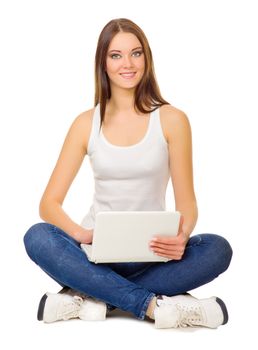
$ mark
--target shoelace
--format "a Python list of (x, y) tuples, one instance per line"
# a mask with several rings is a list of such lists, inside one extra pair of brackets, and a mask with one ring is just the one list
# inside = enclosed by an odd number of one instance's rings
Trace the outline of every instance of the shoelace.
[(96, 299), (81, 292), (76, 291), (72, 289), (68, 289), (70, 290), (66, 291), (66, 294), (68, 294), (72, 296), (78, 296), (82, 298), (83, 302), (94, 301), (96, 303), (102, 303)]
[(79, 292), (69, 288), (65, 293), (66, 294), (70, 295), (74, 297), (77, 296), (83, 299), (83, 300), (87, 300), (91, 298), (92, 297), (90, 297), (87, 295), (81, 292)]
[(73, 300), (71, 302), (63, 301), (63, 304), (61, 308), (62, 312), (61, 318), (64, 320), (67, 320), (71, 318), (75, 318), (78, 317), (79, 311), (83, 302), (83, 299), (79, 296), (75, 295), (77, 296), (73, 296)]
[(177, 304), (176, 307), (178, 311), (178, 316), (177, 327), (182, 328), (184, 328), (188, 326), (193, 327), (198, 326), (203, 324), (203, 316), (200, 307), (188, 307)]

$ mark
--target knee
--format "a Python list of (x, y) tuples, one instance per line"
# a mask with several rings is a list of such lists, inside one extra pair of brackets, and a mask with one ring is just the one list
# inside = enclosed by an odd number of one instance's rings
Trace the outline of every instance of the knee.
[(46, 236), (44, 233), (49, 230), (49, 226), (51, 226), (50, 224), (42, 222), (43, 223), (37, 223), (31, 226), (25, 234), (23, 240), (26, 252), (31, 259), (35, 261), (35, 254), (37, 247), (39, 247)]
[(223, 236), (212, 234), (212, 240), (213, 240), (212, 244), (213, 252), (214, 250), (216, 257), (217, 262), (218, 260), (218, 265), (220, 266), (221, 272), (224, 272), (229, 266), (232, 258), (233, 252), (232, 248), (230, 244), (227, 239), (226, 240)]

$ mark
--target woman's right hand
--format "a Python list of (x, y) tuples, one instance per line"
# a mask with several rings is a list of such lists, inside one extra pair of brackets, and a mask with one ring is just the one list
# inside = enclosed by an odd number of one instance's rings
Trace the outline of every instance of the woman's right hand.
[(80, 243), (86, 244), (90, 244), (92, 243), (94, 230), (92, 229), (86, 229), (82, 228), (79, 230), (73, 235), (75, 240), (76, 240)]

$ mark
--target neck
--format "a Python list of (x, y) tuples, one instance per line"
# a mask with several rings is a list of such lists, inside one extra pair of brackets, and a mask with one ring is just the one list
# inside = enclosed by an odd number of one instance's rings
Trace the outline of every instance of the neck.
[(129, 112), (127, 113), (134, 112), (134, 89), (121, 89), (113, 88), (112, 90), (111, 97), (108, 102), (107, 105), (108, 105), (108, 109), (112, 111), (113, 112), (120, 113), (120, 112), (124, 113)]

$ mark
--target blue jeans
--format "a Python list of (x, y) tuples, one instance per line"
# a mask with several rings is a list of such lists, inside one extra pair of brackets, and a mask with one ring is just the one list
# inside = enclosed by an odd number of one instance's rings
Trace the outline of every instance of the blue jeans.
[(79, 243), (59, 228), (51, 224), (43, 222), (36, 224), (29, 228), (24, 237), (24, 242), (27, 253), (34, 262), (53, 279), (62, 286), (66, 286), (105, 302), (110, 309), (116, 308), (133, 313), (137, 318), (143, 320), (149, 303), (154, 296), (159, 294), (171, 296), (187, 292), (211, 281), (228, 268), (232, 255), (232, 250), (228, 241), (219, 235), (211, 234), (201, 234), (190, 237), (182, 259), (167, 262), (125, 263), (111, 263), (95, 264), (89, 261), (86, 255), (82, 250)]

